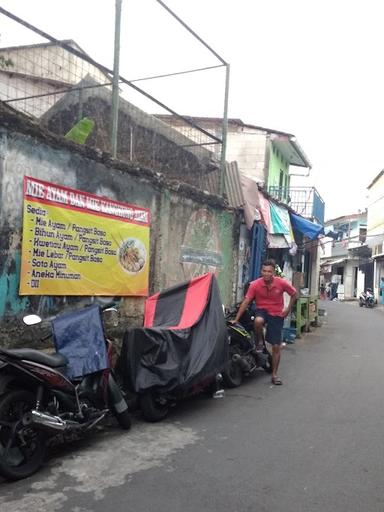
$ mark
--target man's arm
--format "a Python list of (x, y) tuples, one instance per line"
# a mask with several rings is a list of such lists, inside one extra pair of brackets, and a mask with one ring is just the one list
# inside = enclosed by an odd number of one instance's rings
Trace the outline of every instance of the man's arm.
[(290, 296), (290, 300), (288, 305), (283, 311), (283, 316), (284, 318), (287, 317), (291, 310), (295, 302), (298, 297), (298, 293), (295, 289), (295, 292)]
[(237, 323), (241, 317), (247, 309), (252, 299), (244, 298), (238, 310), (235, 318), (233, 321), (233, 323)]

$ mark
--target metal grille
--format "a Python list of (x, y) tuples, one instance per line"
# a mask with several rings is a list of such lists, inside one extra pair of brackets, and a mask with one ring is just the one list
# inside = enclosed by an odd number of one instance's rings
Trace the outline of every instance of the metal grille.
[[(0, 51), (0, 99), (14, 108), (35, 119), (56, 133), (64, 136), (80, 120), (86, 117), (94, 121), (94, 126), (86, 141), (89, 145), (111, 153), (112, 95), (112, 65), (106, 66), (99, 63), (97, 54), (90, 56), (73, 40), (60, 41), (0, 7), (1, 42), (4, 46)], [(191, 74), (180, 72), (168, 74), (159, 72), (156, 76), (129, 80), (120, 75), (120, 97), (117, 136), (117, 158), (135, 162), (162, 172), (171, 178), (183, 180), (211, 192), (218, 192), (220, 179), (219, 169), (222, 144), (221, 137), (202, 129), (186, 118), (180, 116), (189, 129), (182, 133), (153, 114), (170, 114), (176, 117), (180, 114), (164, 103), (173, 97), (180, 98), (188, 106), (188, 93), (182, 94), (183, 86), (194, 83), (196, 73)], [(218, 82), (210, 81), (207, 74), (221, 72), (220, 65), (199, 67), (201, 80), (205, 87), (206, 99), (218, 97)], [(154, 0), (148, 4), (154, 12), (148, 12), (146, 16), (155, 16), (155, 9), (162, 9)], [(122, 19), (122, 34), (127, 21), (128, 17)], [(109, 13), (114, 3), (109, 3), (105, 8)], [(221, 89), (223, 93), (224, 85), (221, 75)], [(66, 7), (61, 3), (57, 11)], [(146, 89), (141, 88), (145, 79)], [(30, 40), (30, 44), (18, 44)], [(121, 60), (127, 54), (122, 51)], [(163, 86), (167, 76), (167, 87)], [(20, 35), (16, 41), (14, 34)], [(108, 53), (113, 54), (113, 46)], [(130, 48), (136, 54), (138, 50)]]
[(325, 203), (318, 192), (315, 187), (293, 187), (289, 188), (281, 187), (269, 187), (268, 191), (271, 196), (286, 203), (287, 204), (300, 215), (304, 217), (312, 220), (322, 225), (324, 224)]

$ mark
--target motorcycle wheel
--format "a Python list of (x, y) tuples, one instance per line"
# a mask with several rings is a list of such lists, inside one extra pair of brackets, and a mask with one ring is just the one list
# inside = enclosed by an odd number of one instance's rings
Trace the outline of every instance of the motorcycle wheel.
[(362, 307), (363, 307), (363, 304), (360, 300), (359, 302), (359, 306)]
[(151, 422), (157, 422), (163, 420), (167, 415), (169, 411), (169, 404), (167, 400), (163, 399), (158, 395), (152, 392), (148, 392), (143, 394), (139, 398), (139, 403), (142, 414), (145, 420)]
[(22, 390), (14, 390), (8, 392), (0, 398), (0, 474), (5, 478), (9, 480), (17, 480), (25, 478), (31, 475), (37, 471), (43, 463), (45, 455), (45, 438), (43, 432), (37, 430), (30, 426), (25, 427), (21, 425), (20, 421), (23, 415), (35, 406), (35, 398), (33, 394)]
[(233, 361), (232, 357), (236, 352), (230, 349), (230, 360), (228, 361), (226, 369), (222, 373), (223, 380), (225, 385), (229, 388), (235, 388), (240, 386), (242, 382), (243, 378), (243, 373), (242, 369), (239, 364)]

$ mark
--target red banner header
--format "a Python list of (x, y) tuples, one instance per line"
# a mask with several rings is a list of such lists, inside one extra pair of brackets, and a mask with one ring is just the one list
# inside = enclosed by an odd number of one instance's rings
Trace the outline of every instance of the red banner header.
[(76, 210), (81, 210), (91, 213), (115, 218), (144, 225), (150, 225), (150, 210), (139, 206), (122, 203), (74, 189), (46, 182), (25, 176), (24, 179), (24, 196), (30, 200), (65, 207)]

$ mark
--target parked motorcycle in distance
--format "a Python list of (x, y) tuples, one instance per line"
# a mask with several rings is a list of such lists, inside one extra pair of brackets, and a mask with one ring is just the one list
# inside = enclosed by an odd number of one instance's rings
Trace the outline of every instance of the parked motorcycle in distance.
[[(93, 305), (78, 311), (50, 319), (57, 349), (57, 339), (64, 329), (71, 339), (75, 338), (80, 329), (84, 335), (83, 345), (79, 347), (78, 362), (87, 349), (95, 341), (89, 337), (98, 338), (96, 352), (90, 350), (92, 365), (96, 366), (95, 360), (99, 358), (97, 363), (99, 370), (82, 376), (68, 377), (71, 373), (69, 358), (59, 352), (48, 354), (41, 351), (26, 348), (9, 350), (0, 349), (0, 381), (6, 382), (6, 391), (0, 397), (0, 475), (9, 480), (16, 480), (28, 477), (37, 471), (44, 461), (47, 439), (56, 434), (70, 434), (76, 432), (86, 432), (99, 424), (111, 411), (122, 428), (130, 429), (131, 421), (126, 402), (111, 369), (111, 342), (105, 338), (100, 312), (117, 311), (113, 308)], [(42, 321), (37, 315), (29, 315), (23, 319), (27, 325), (34, 325)], [(84, 357), (83, 368), (87, 368)]]
[(260, 346), (256, 344), (254, 330), (254, 317), (249, 309), (245, 312), (238, 323), (233, 324), (231, 320), (235, 318), (237, 308), (229, 311), (226, 317), (228, 335), (230, 360), (227, 367), (223, 373), (223, 378), (224, 382), (228, 387), (233, 388), (238, 386), (242, 383), (243, 377), (252, 374), (256, 369), (261, 368), (271, 374), (272, 368), (272, 357), (266, 346), (264, 335)]
[(360, 296), (359, 297), (359, 306), (361, 307), (366, 306), (364, 307), (372, 308), (375, 306), (376, 302), (373, 291), (371, 288), (367, 288), (365, 292), (361, 292)]

